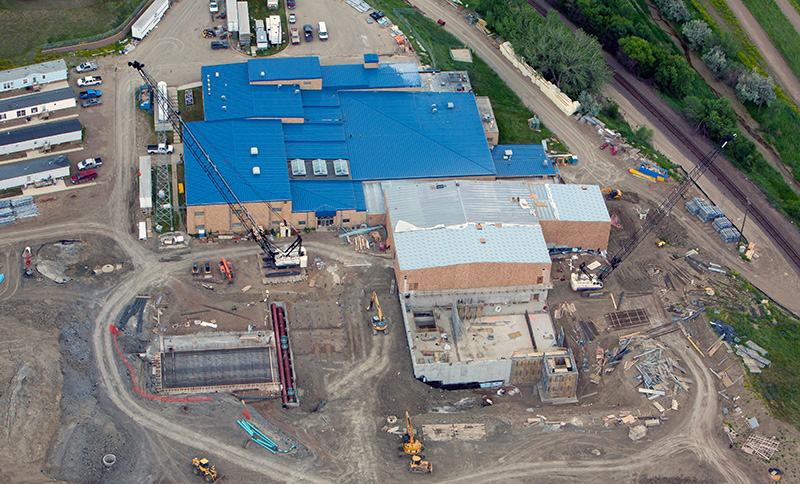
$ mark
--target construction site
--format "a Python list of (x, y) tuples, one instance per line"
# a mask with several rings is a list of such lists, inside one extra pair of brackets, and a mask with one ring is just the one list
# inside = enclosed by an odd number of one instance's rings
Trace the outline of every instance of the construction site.
[[(569, 122), (598, 152), (573, 163), (542, 145), (500, 145), (491, 102), (464, 90), (468, 75), (422, 72), (413, 57), (359, 55), (342, 63), (309, 56), (261, 58), (230, 64), (199, 59), (186, 86), (196, 86), (201, 121), (188, 122), (147, 65), (118, 62), (120, 93), (151, 92), (157, 108), (151, 118), (122, 105), (126, 165), (112, 161), (115, 189), (95, 184), (32, 195), (38, 213), (3, 227), (0, 257), (0, 324), (4, 329), (0, 403), (6, 426), (0, 457), (16, 463), (6, 474), (7, 482), (166, 483), (204, 482), (553, 482), (690, 483), (791, 481), (800, 470), (797, 428), (780, 421), (753, 389), (753, 375), (772, 375), (782, 362), (776, 349), (742, 330), (728, 315), (739, 309), (767, 327), (793, 311), (756, 291), (743, 274), (762, 285), (790, 268), (769, 249), (741, 239), (745, 223), (699, 184), (724, 148), (720, 145), (672, 178), (619, 143), (606, 152), (594, 124), (577, 116)], [(142, 156), (141, 146), (167, 151), (165, 131), (174, 132), (174, 152)], [(111, 207), (91, 219), (73, 199)], [(175, 218), (169, 198), (180, 193), (183, 202)], [(102, 119), (87, 130), (101, 131)]]

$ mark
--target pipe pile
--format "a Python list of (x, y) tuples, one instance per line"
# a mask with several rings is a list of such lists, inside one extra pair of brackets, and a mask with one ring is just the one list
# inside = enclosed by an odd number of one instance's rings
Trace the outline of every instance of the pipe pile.
[(292, 365), (289, 349), (285, 312), (284, 308), (272, 302), (271, 307), (271, 312), (273, 323), (276, 342), (276, 349), (279, 373), (282, 391), (281, 396), (284, 407), (290, 404), (297, 404), (297, 399), (294, 388)]
[(287, 450), (282, 450), (270, 439), (254, 426), (245, 420), (237, 420), (237, 423), (251, 436), (251, 440), (274, 454), (279, 453), (287, 453), (294, 449), (297, 446), (293, 445)]

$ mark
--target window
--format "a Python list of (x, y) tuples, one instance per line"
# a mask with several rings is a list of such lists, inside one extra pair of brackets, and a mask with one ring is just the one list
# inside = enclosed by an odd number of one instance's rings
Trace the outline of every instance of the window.
[(16, 116), (18, 117), (22, 117), (26, 115), (26, 110), (24, 109), (16, 111)]
[(199, 232), (199, 231), (203, 231), (205, 230), (205, 226), (203, 225), (195, 225), (195, 230)]
[(33, 113), (37, 113), (38, 111), (38, 107), (32, 107), (31, 110), (32, 115)]
[(310, 86), (312, 84), (311, 81), (303, 81), (303, 85), (308, 86)]
[(232, 229), (241, 229), (243, 224), (235, 222), (233, 223), (232, 224)]
[(293, 176), (306, 176), (306, 170), (305, 161), (301, 159), (295, 159), (291, 161), (292, 173)]
[(303, 220), (299, 221), (298, 220), (298, 225), (301, 226), (302, 226), (306, 225), (306, 221), (301, 221)]
[(325, 160), (319, 159), (314, 159), (313, 162), (313, 170), (315, 176), (327, 176), (327, 164)]
[(3, 88), (4, 90), (11, 89), (13, 87), (13, 83), (11, 82), (7, 82), (3, 84)]
[(23, 79), (22, 82), (23, 85), (28, 83), (28, 80), (27, 79)]
[(342, 219), (342, 223), (344, 224), (345, 223), (349, 223), (350, 221), (350, 219), (348, 218), (344, 218), (346, 219)]
[(334, 217), (317, 217), (317, 226), (322, 227), (324, 227), (333, 226), (334, 222)]
[(418, 283), (409, 283), (409, 290), (417, 290), (418, 288)]
[(6, 119), (7, 115), (4, 113), (0, 113), (0, 120)]
[(281, 221), (272, 221), (272, 225), (275, 226), (279, 226), (281, 225)]
[(537, 279), (537, 284), (542, 284), (543, 282), (543, 278), (542, 276), (538, 276)]
[(44, 74), (42, 74), (42, 79), (46, 79), (46, 75)]
[(540, 299), (540, 295), (541, 294), (537, 293), (533, 295), (533, 300), (535, 301), (539, 301)]
[(194, 213), (195, 217), (204, 217), (204, 211), (195, 211)]
[(333, 162), (335, 174), (337, 176), (345, 176), (349, 175), (349, 168), (346, 160), (342, 159), (338, 159)]

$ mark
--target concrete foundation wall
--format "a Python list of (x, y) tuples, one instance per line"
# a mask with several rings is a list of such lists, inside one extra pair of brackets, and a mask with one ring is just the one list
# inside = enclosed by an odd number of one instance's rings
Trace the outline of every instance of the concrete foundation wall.
[(399, 265), (399, 261), (395, 257), (395, 273), (401, 290), (406, 287), (411, 291), (433, 291), (493, 287), (549, 285), (551, 264), (547, 263), (475, 263), (402, 271)]
[(557, 246), (580, 247), (584, 249), (601, 250), (607, 250), (610, 230), (611, 226), (611, 222), (585, 222), (567, 221), (541, 220), (540, 223), (545, 240), (548, 245), (553, 244)]
[[(407, 305), (412, 308), (427, 308), (439, 306), (450, 306), (454, 299), (471, 304), (506, 304), (540, 302), (541, 306), (538, 310), (542, 310), (546, 303), (548, 288), (527, 287), (490, 287), (471, 289), (459, 289), (455, 291), (404, 291), (404, 282), (402, 278), (398, 278), (398, 287), (400, 292), (404, 297)], [(515, 314), (512, 306), (508, 310)], [(491, 315), (487, 311), (486, 316)]]

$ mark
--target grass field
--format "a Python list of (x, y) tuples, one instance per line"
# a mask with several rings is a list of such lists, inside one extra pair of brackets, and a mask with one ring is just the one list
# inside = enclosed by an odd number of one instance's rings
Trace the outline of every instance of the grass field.
[(6, 0), (1, 0), (0, 5), (0, 23), (3, 27), (0, 31), (0, 59), (10, 60), (17, 66), (33, 60), (38, 50), (47, 43), (92, 36), (109, 31), (124, 21), (139, 4), (141, 0), (120, 0), (116, 2), (102, 0), (92, 4), (60, 9), (64, 6), (72, 3), (55, 0), (41, 0), (34, 2), (38, 9), (29, 9), (33, 2), (28, 4)]
[(770, 38), (771, 42), (780, 52), (796, 77), (800, 78), (800, 35), (789, 21), (783, 14), (779, 7), (774, 1), (754, 0), (743, 0), (744, 3)]
[[(527, 120), (533, 116), (532, 112), (524, 106), (521, 100), (499, 77), (485, 62), (473, 53), (473, 63), (455, 62), (450, 55), (450, 48), (464, 48), (462, 43), (436, 23), (409, 7), (404, 2), (397, 0), (377, 0), (370, 3), (373, 7), (382, 11), (407, 34), (413, 46), (420, 56), (423, 62), (430, 60), (431, 65), (435, 62), (436, 68), (444, 71), (453, 70), (463, 70), (468, 72), (470, 80), (476, 95), (488, 96), (491, 100), (500, 133), (499, 138), (500, 144), (533, 144), (552, 137), (552, 133), (542, 123), (540, 132), (530, 130)], [(420, 52), (417, 40), (421, 40), (424, 45), (430, 46), (430, 52)], [(398, 8), (399, 16), (393, 11)], [(413, 34), (408, 33), (411, 26)]]
[(204, 119), (202, 88), (198, 87), (192, 89), (194, 104), (191, 106), (186, 106), (185, 101), (185, 90), (178, 91), (178, 107), (185, 122), (203, 121)]
[[(760, 374), (747, 374), (747, 382), (761, 396), (773, 415), (791, 424), (800, 429), (800, 338), (800, 321), (768, 302), (764, 304), (767, 299), (761, 292), (742, 279), (734, 276), (732, 284), (714, 286), (717, 293), (715, 304), (709, 303), (709, 318), (720, 319), (737, 329), (737, 336), (744, 342), (751, 340), (770, 352), (766, 357), (773, 362)], [(740, 364), (741, 359), (736, 357)]]

